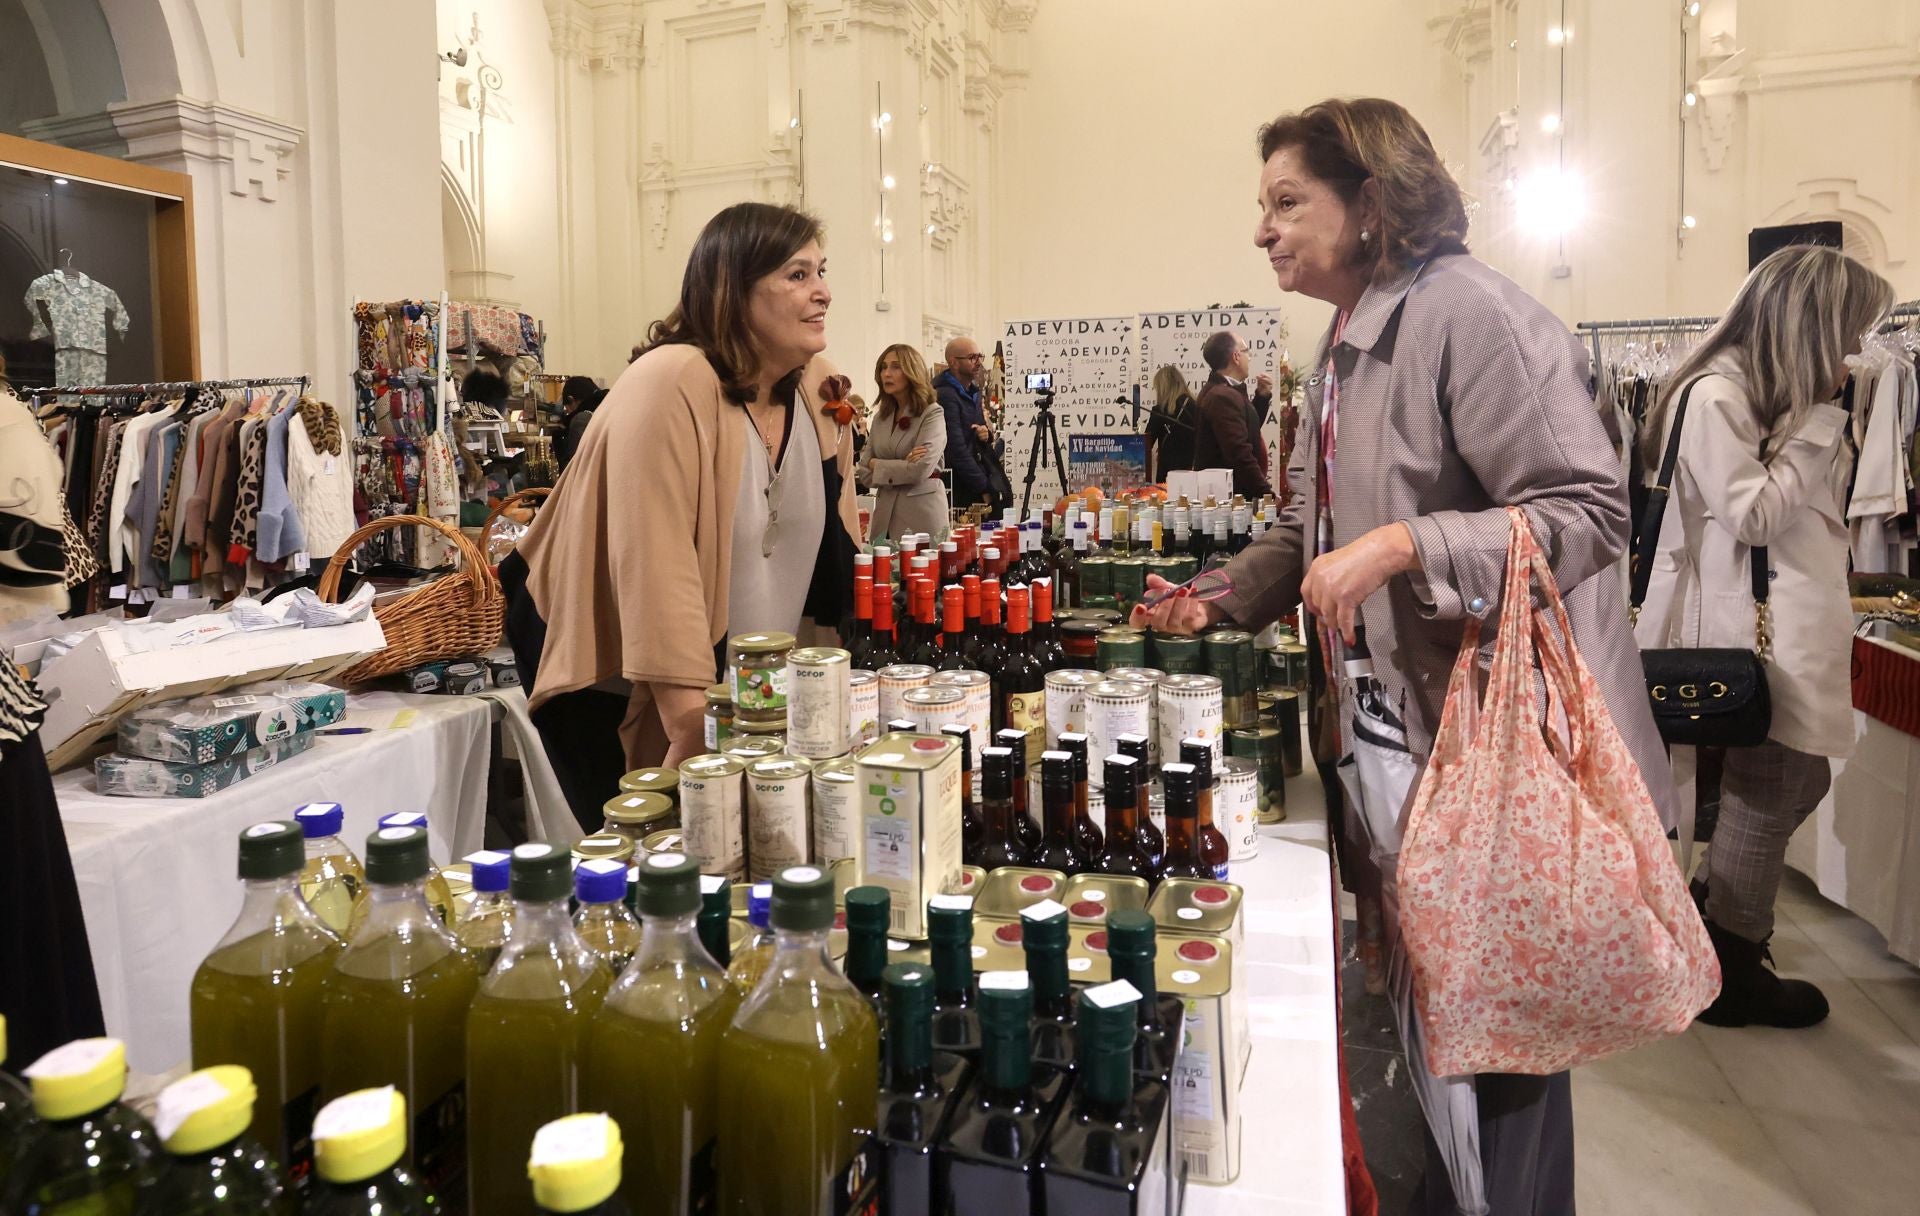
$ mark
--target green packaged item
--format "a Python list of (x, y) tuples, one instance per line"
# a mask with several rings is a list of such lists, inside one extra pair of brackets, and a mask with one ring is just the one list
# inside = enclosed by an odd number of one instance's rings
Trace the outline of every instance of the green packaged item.
[(205, 764), (170, 763), (115, 754), (97, 758), (94, 766), (99, 792), (112, 796), (204, 798), (312, 748), (317, 737), (310, 729), (261, 746)]
[(166, 703), (134, 711), (119, 722), (116, 748), (123, 756), (149, 759), (175, 765), (204, 765), (339, 722), (346, 712), (346, 692), (316, 683), (291, 683), (271, 686), (248, 693), (229, 693)]

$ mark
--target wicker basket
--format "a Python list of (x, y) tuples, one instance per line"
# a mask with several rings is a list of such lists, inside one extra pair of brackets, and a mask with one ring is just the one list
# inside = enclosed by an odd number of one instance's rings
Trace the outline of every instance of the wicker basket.
[(427, 527), (442, 533), (462, 555), (460, 569), (374, 609), (386, 637), (386, 648), (334, 677), (339, 684), (359, 684), (433, 661), (479, 655), (494, 648), (503, 636), (504, 598), (494, 574), (474, 544), (449, 524), (424, 516), (402, 515), (378, 519), (353, 533), (331, 558), (317, 589), (324, 602), (337, 602), (346, 564), (364, 542), (381, 532), (404, 527)]

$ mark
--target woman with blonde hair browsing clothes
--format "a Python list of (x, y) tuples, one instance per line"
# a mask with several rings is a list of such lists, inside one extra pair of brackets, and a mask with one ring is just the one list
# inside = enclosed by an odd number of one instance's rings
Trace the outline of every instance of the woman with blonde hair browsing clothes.
[(1164, 482), (1169, 470), (1192, 469), (1197, 419), (1195, 399), (1179, 367), (1167, 365), (1160, 368), (1153, 377), (1154, 406), (1144, 432), (1149, 449), (1151, 480)]
[(872, 489), (876, 497), (869, 528), (871, 541), (884, 537), (895, 541), (910, 533), (928, 533), (936, 544), (945, 537), (949, 522), (948, 496), (940, 477), (947, 441), (946, 423), (922, 355), (910, 345), (896, 344), (883, 351), (875, 365), (878, 394), (867, 443), (862, 450), (858, 472), (860, 486)]
[[(1281, 288), (1334, 306), (1307, 388), (1288, 474), (1294, 496), (1278, 524), (1224, 567), (1213, 591), (1170, 595), (1134, 617), (1158, 631), (1194, 633), (1219, 620), (1258, 630), (1304, 604), (1314, 621), (1316, 685), (1339, 679), (1343, 748), (1365, 727), (1381, 776), (1361, 778), (1342, 827), (1342, 875), (1379, 914), (1383, 949), (1413, 1078), (1428, 1120), (1427, 1170), (1412, 1212), (1555, 1216), (1574, 1212), (1574, 1131), (1569, 1074), (1432, 1077), (1418, 1031), (1393, 896), (1406, 817), (1429, 756), (1466, 621), (1500, 611), (1511, 528), (1508, 506), (1523, 510), (1562, 590), (1574, 640), (1665, 818), (1672, 800), (1670, 771), (1652, 716), (1617, 565), (1628, 544), (1628, 501), (1623, 473), (1588, 389), (1583, 348), (1549, 309), (1467, 252), (1464, 198), (1420, 124), (1397, 102), (1369, 98), (1325, 101), (1262, 128), (1255, 237)], [(1149, 593), (1173, 590), (1150, 576)]]
[[(1895, 303), (1890, 283), (1833, 249), (1803, 246), (1779, 250), (1754, 268), (1724, 316), (1670, 378), (1642, 433), (1642, 456), (1670, 487), (1657, 537), (1643, 536), (1635, 591), (1644, 596), (1635, 635), (1646, 649), (1758, 649), (1762, 616), (1754, 589), (1764, 584), (1771, 648), (1760, 652), (1772, 711), (1766, 740), (1756, 746), (1725, 748), (1718, 823), (1708, 852), (1705, 912), (1722, 971), (1723, 991), (1699, 1019), (1713, 1025), (1800, 1028), (1824, 1020), (1829, 1003), (1811, 982), (1779, 979), (1765, 963), (1788, 840), (1829, 790), (1832, 759), (1850, 756), (1854, 743), (1850, 656), (1853, 622), (1848, 586), (1849, 534), (1846, 511), (1851, 461), (1848, 413), (1836, 402), (1864, 336)], [(1675, 748), (1676, 774), (1692, 774), (1695, 748)]]

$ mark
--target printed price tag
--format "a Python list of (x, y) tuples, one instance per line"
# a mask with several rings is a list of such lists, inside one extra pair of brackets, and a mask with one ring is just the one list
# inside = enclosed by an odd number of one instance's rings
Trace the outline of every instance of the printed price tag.
[(330, 1102), (322, 1109), (313, 1126), (313, 1139), (320, 1140), (356, 1134), (384, 1127), (394, 1116), (395, 1087), (388, 1086), (352, 1093)]
[(1084, 990), (1084, 994), (1090, 1002), (1103, 1009), (1112, 1008), (1130, 1001), (1137, 1001), (1141, 999), (1141, 993), (1129, 982), (1122, 980)]
[(598, 1160), (607, 1156), (609, 1149), (608, 1115), (590, 1114), (565, 1118), (546, 1124), (536, 1133), (531, 1150), (529, 1164), (534, 1167), (560, 1165), (574, 1162)]
[(47, 1053), (22, 1073), (29, 1078), (48, 1078), (79, 1075), (89, 1072), (109, 1057), (119, 1045), (119, 1041), (109, 1038), (91, 1038), (74, 1041)]
[(202, 1073), (195, 1073), (166, 1087), (159, 1095), (154, 1123), (155, 1129), (163, 1141), (170, 1139), (191, 1115), (227, 1097), (228, 1090), (212, 1077)]

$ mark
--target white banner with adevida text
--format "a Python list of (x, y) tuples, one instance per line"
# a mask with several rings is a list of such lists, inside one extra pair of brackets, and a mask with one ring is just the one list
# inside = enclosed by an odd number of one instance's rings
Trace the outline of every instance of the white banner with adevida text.
[[(1250, 380), (1264, 374), (1273, 377), (1285, 351), (1287, 327), (1280, 309), (1236, 307), (1169, 312), (1144, 313), (1138, 318), (1136, 378), (1142, 387), (1144, 409), (1153, 406), (1153, 381), (1160, 368), (1170, 364), (1180, 369), (1196, 401), (1201, 394), (1209, 375), (1201, 350), (1208, 336), (1223, 330), (1235, 333), (1250, 350)], [(1275, 462), (1279, 443), (1278, 408), (1271, 411), (1263, 430), (1271, 467)], [(1274, 470), (1276, 481), (1285, 470)]]
[[(1051, 374), (1054, 392), (1053, 415), (1059, 434), (1059, 459), (1067, 458), (1067, 437), (1076, 434), (1110, 434), (1136, 430), (1130, 404), (1135, 372), (1135, 318), (1128, 316), (1006, 322), (1002, 334), (1005, 369), (1004, 462), (1017, 508), (1025, 497), (1025, 481), (1034, 444), (1037, 394), (1026, 387), (1029, 374)], [(1044, 445), (1043, 462), (1036, 467), (1029, 511), (1036, 513), (1051, 507), (1063, 492), (1061, 471), (1051, 444)]]

